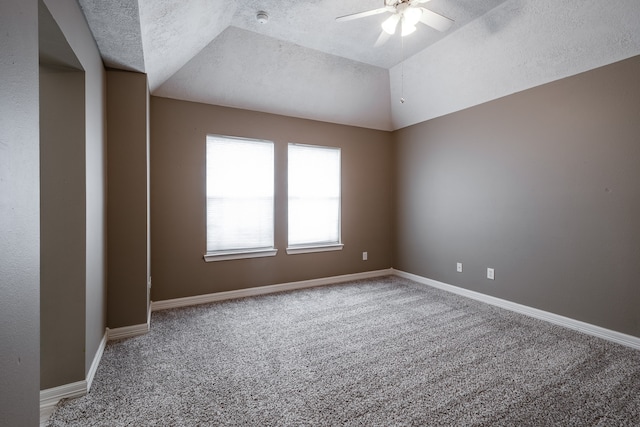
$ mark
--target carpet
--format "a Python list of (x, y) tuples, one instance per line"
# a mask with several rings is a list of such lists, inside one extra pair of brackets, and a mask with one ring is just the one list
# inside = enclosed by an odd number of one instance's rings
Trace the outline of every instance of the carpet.
[(152, 329), (147, 335), (108, 343), (89, 394), (83, 397), (60, 402), (49, 420), (49, 426), (430, 426), (539, 426), (556, 425), (595, 426), (640, 425), (640, 351), (392, 276), (152, 313)]

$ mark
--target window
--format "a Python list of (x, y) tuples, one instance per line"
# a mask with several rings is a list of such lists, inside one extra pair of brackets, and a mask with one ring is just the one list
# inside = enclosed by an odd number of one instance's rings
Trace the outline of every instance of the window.
[(339, 148), (325, 147), (294, 144), (288, 144), (288, 254), (334, 250), (341, 250), (343, 246), (341, 242), (340, 208), (341, 186), (341, 152)]
[(274, 247), (274, 142), (209, 135), (206, 141), (207, 248), (206, 261), (210, 261), (267, 256), (274, 256), (277, 252)]

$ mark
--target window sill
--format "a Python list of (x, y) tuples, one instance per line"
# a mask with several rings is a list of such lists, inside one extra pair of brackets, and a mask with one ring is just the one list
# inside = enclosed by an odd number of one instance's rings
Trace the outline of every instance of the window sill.
[(332, 244), (328, 245), (301, 246), (287, 247), (286, 251), (288, 255), (296, 254), (311, 253), (322, 252), (335, 251), (339, 251), (343, 249), (344, 244)]
[(204, 254), (204, 260), (207, 262), (224, 261), (229, 260), (244, 259), (275, 256), (279, 250), (275, 249), (257, 249), (255, 250), (224, 251)]

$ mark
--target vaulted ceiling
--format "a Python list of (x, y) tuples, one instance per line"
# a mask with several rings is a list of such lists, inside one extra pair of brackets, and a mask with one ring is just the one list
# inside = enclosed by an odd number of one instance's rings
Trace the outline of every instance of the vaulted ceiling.
[[(404, 38), (396, 34), (382, 47), (373, 46), (380, 33), (380, 25), (389, 14), (381, 14), (347, 22), (336, 22), (336, 17), (383, 6), (384, 0), (312, 0), (306, 1), (254, 0), (79, 0), (107, 67), (147, 73), (152, 94), (167, 97), (386, 130), (396, 129), (632, 56), (640, 53), (640, 3), (636, 0), (562, 0), (430, 0), (422, 6), (456, 20), (451, 29), (444, 34), (419, 23), (417, 32)], [(262, 24), (255, 18), (258, 11), (268, 12), (269, 20)]]

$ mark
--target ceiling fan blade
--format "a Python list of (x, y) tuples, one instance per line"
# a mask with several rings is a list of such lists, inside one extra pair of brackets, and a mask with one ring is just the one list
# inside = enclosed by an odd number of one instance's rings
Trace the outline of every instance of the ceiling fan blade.
[(336, 21), (341, 21), (339, 22), (353, 20), (375, 15), (394, 10), (393, 7), (385, 6), (385, 7), (377, 9), (356, 13), (343, 16), (336, 18)]
[(431, 0), (412, 0), (411, 4), (423, 4), (428, 2)]
[(420, 19), (421, 22), (437, 30), (442, 32), (446, 31), (453, 25), (454, 21), (444, 16), (429, 10), (421, 7), (422, 13)]
[(379, 36), (374, 45), (374, 47), (379, 47), (383, 45), (391, 38), (391, 34), (388, 33), (382, 30)]

